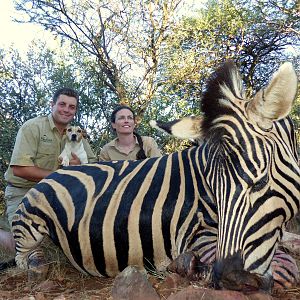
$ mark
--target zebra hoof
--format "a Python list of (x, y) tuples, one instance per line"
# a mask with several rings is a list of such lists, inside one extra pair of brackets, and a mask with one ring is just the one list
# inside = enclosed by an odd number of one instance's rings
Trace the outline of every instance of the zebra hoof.
[(196, 281), (206, 279), (208, 274), (210, 273), (209, 270), (210, 269), (208, 265), (203, 264), (199, 259), (197, 255), (196, 255), (192, 252), (187, 252), (179, 255), (167, 268), (167, 270), (171, 272), (176, 273), (183, 277), (187, 277), (189, 280)]
[(49, 266), (42, 255), (33, 255), (28, 257), (28, 282), (40, 282), (46, 280), (49, 268)]

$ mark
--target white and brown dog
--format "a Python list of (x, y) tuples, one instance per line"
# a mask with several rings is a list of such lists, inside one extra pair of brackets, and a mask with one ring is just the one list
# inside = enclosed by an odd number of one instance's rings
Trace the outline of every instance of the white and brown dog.
[(66, 129), (66, 143), (64, 148), (62, 152), (59, 157), (60, 164), (63, 166), (69, 166), (69, 163), (72, 158), (72, 153), (76, 154), (77, 156), (80, 160), (82, 164), (87, 163), (88, 163), (87, 153), (86, 152), (84, 148), (82, 138), (83, 140), (83, 130), (78, 126), (68, 126)]

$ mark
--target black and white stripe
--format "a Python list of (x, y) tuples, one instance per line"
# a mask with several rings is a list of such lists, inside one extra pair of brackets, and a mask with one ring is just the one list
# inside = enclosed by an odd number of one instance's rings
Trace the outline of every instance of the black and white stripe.
[(36, 248), (45, 234), (49, 235), (61, 248), (75, 267), (88, 274), (114, 276), (128, 265), (133, 265), (165, 269), (169, 263), (181, 254), (193, 251), (201, 262), (214, 262), (213, 277), (217, 286), (237, 289), (232, 274), (240, 273), (247, 287), (249, 279), (256, 278), (257, 285), (265, 289), (269, 289), (272, 272), (271, 266), (285, 223), (299, 211), (300, 187), (300, 174), (293, 125), (288, 115), (296, 92), (295, 72), (290, 64), (284, 64), (274, 76), (264, 93), (260, 92), (252, 99), (246, 99), (236, 67), (230, 61), (216, 71), (209, 80), (201, 101), (203, 115), (165, 124), (151, 122), (167, 131), (178, 135), (204, 141), (200, 145), (166, 156), (138, 161), (120, 161), (69, 167), (56, 171), (29, 191), (14, 217), (13, 228), (17, 252), (16, 259), (18, 266), (27, 267), (27, 255)]

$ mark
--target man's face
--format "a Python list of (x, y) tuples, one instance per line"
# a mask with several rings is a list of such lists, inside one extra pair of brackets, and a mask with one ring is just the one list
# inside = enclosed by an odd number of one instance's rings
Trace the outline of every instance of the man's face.
[(134, 117), (131, 111), (127, 109), (122, 109), (116, 113), (115, 119), (115, 123), (112, 123), (112, 127), (116, 130), (117, 133), (132, 133), (135, 127), (135, 122)]
[(66, 95), (60, 95), (58, 98), (56, 103), (52, 103), (52, 115), (55, 122), (57, 124), (66, 126), (68, 124), (72, 121), (76, 113), (77, 107), (77, 101), (75, 97), (71, 97)]

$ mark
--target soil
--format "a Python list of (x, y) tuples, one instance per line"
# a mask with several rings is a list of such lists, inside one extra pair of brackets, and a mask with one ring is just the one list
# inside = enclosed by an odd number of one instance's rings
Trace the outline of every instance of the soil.
[[(102, 278), (87, 276), (82, 274), (73, 268), (70, 264), (61, 262), (59, 263), (54, 263), (50, 268), (48, 279), (40, 283), (29, 283), (27, 279), (27, 272), (16, 268), (12, 268), (0, 274), (0, 299), (35, 300), (74, 300), (83, 300), (87, 299), (92, 300), (112, 300), (111, 294), (111, 290), (114, 280), (113, 278)], [(162, 280), (154, 275), (150, 275), (149, 280), (162, 299), (167, 299), (168, 295), (177, 291), (181, 291), (179, 286), (176, 290), (168, 291), (159, 289), (159, 285)], [(282, 299), (289, 300), (300, 299), (300, 285), (299, 287), (277, 295), (273, 295), (274, 299)]]
[(65, 266), (57, 270), (52, 270), (52, 273), (47, 280), (37, 284), (30, 284), (27, 279), (27, 273), (16, 269), (12, 269), (4, 274), (0, 275), (0, 299), (18, 299), (43, 300), (54, 299), (59, 300), (68, 299), (72, 300), (95, 299), (110, 299), (110, 293), (113, 279), (109, 278), (102, 278), (86, 276), (81, 274), (71, 266)]
[[(45, 254), (50, 266), (47, 280), (39, 283), (33, 283), (28, 280), (26, 271), (14, 267), (0, 273), (0, 300), (12, 299), (21, 300), (87, 300), (114, 300), (111, 296), (111, 290), (114, 282), (114, 278), (105, 278), (93, 277), (85, 275), (76, 270), (67, 260), (60, 250), (55, 246), (48, 242), (44, 249)], [(161, 274), (153, 274), (149, 275), (148, 279), (157, 292), (161, 299), (167, 299), (170, 294), (178, 292), (186, 287), (186, 281), (184, 285), (172, 286), (165, 285), (164, 278)], [(300, 299), (300, 283), (297, 287), (287, 291), (273, 294), (274, 299), (278, 299), (291, 300)], [(11, 258), (6, 253), (0, 252), (0, 262), (6, 261)], [(203, 282), (198, 282), (196, 286), (208, 288)], [(265, 298), (256, 298), (259, 299), (267, 299)]]

